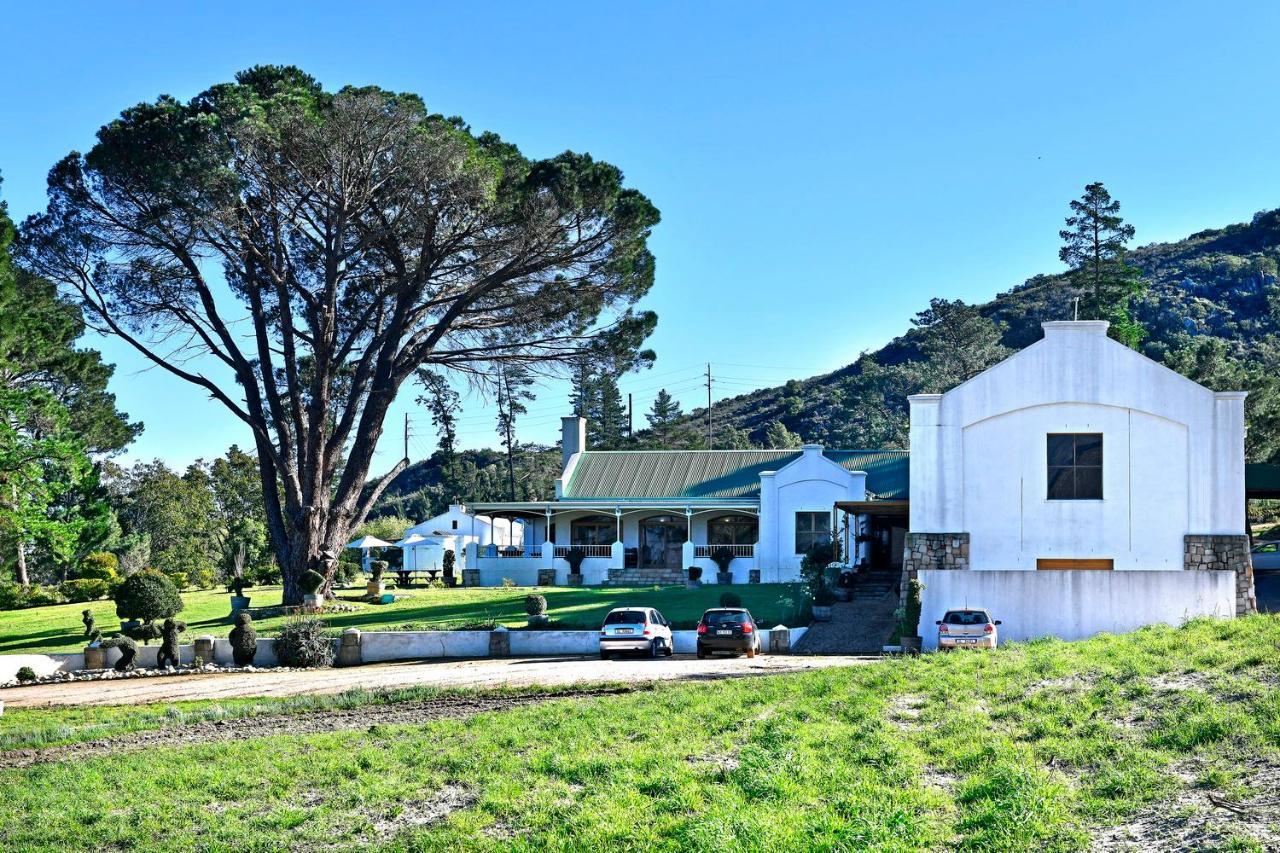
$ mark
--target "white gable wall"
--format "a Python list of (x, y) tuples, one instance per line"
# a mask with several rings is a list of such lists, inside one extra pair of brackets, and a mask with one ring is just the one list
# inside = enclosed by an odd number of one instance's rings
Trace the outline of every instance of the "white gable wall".
[[(1244, 531), (1243, 394), (1213, 392), (1107, 338), (1105, 322), (1045, 323), (1045, 338), (946, 394), (911, 397), (911, 528), (912, 532), (970, 532), (970, 566), (975, 569), (1034, 569), (1038, 558), (1112, 558), (1117, 569), (1182, 569), (1185, 533), (1242, 535)], [(1096, 432), (1104, 435), (1103, 497), (1102, 501), (1051, 501), (1047, 499), (1046, 435), (1055, 432)]]
[(796, 554), (795, 517), (796, 512), (822, 512), (831, 515), (835, 502), (865, 500), (866, 473), (848, 471), (823, 455), (819, 445), (805, 445), (801, 456), (776, 472), (765, 472), (761, 474), (760, 536), (758, 562), (765, 580), (789, 580), (797, 578), (803, 554)]

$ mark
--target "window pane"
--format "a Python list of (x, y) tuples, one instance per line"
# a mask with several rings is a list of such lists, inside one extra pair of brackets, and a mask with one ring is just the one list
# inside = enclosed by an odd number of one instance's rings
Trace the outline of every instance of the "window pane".
[(1075, 499), (1099, 499), (1103, 498), (1102, 487), (1102, 469), (1098, 467), (1076, 467), (1075, 472)]
[(1049, 467), (1048, 472), (1048, 500), (1068, 500), (1075, 498), (1074, 477), (1074, 469), (1069, 467)]
[(1048, 435), (1047, 444), (1048, 466), (1069, 466), (1075, 463), (1075, 435), (1066, 435)]
[(1103, 462), (1103, 443), (1101, 434), (1081, 434), (1076, 437), (1076, 453), (1075, 464), (1079, 466), (1101, 466)]

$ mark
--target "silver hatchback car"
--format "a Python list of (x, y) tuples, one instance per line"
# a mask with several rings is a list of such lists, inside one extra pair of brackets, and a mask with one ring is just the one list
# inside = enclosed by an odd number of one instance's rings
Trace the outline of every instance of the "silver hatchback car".
[(673, 655), (673, 641), (670, 623), (657, 610), (647, 607), (623, 607), (614, 609), (606, 616), (599, 635), (600, 657), (605, 659), (624, 652), (642, 652), (655, 659), (659, 654), (669, 656)]
[(1254, 570), (1258, 572), (1280, 571), (1280, 541), (1263, 541), (1255, 544), (1251, 550), (1251, 560)]

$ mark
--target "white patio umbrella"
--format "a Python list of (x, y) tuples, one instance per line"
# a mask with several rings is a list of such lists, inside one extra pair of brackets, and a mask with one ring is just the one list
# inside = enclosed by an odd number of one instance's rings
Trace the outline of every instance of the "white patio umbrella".
[(385, 541), (373, 536), (366, 535), (346, 545), (345, 548), (360, 550), (362, 551), (362, 568), (368, 572), (369, 554), (370, 549), (377, 549), (393, 547), (392, 543)]
[(419, 543), (430, 541), (430, 537), (424, 535), (419, 533), (414, 533), (395, 543), (394, 546), (401, 549), (407, 558), (412, 552), (415, 558), (413, 566), (408, 565), (407, 559), (403, 564), (405, 569), (415, 569), (419, 568), (416, 564), (416, 553), (409, 550)]

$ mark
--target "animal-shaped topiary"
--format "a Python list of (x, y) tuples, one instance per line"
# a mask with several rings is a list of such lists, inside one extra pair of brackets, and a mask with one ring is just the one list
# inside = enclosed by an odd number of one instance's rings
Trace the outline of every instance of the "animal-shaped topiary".
[(229, 640), (232, 647), (233, 662), (238, 666), (247, 666), (251, 665), (256, 654), (257, 648), (257, 635), (249, 613), (242, 611), (236, 615), (235, 625), (229, 633)]
[(86, 609), (82, 611), (82, 622), (84, 626), (84, 636), (88, 637), (95, 631), (95, 618), (91, 610)]
[(313, 569), (310, 569), (302, 573), (298, 580), (298, 584), (306, 595), (316, 595), (324, 585), (325, 581), (325, 576)]
[(179, 651), (178, 646), (179, 634), (186, 630), (186, 623), (180, 620), (176, 620), (171, 617), (165, 620), (161, 629), (162, 643), (157, 656), (157, 668), (164, 668), (168, 666), (176, 669), (179, 665)]
[(100, 629), (94, 627), (92, 631), (87, 638), (87, 645), (93, 646), (95, 644), (100, 644), (102, 640), (102, 633)]
[(121, 634), (117, 634), (101, 643), (103, 648), (119, 648), (121, 656), (114, 668), (117, 672), (124, 672), (134, 669), (134, 663), (137, 653), (137, 644), (130, 638)]

